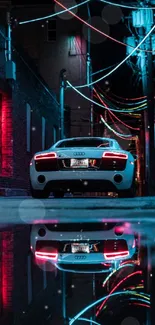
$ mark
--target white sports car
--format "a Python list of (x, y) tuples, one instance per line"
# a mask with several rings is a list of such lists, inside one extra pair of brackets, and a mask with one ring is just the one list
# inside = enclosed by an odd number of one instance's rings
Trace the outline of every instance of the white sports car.
[(137, 246), (137, 242), (136, 237), (133, 233), (128, 231), (129, 227), (124, 224), (109, 223), (85, 224), (76, 223), (72, 224), (66, 223), (68, 224), (57, 224), (33, 225), (31, 232), (31, 249), (36, 259), (36, 263), (42, 265), (43, 262), (50, 262), (59, 268), (65, 270), (85, 270), (100, 271), (112, 269), (120, 264), (122, 261), (130, 259), (136, 254)]
[(64, 196), (65, 192), (109, 192), (116, 192), (121, 197), (131, 197), (135, 196), (135, 167), (134, 158), (130, 152), (122, 150), (120, 146), (116, 140), (110, 138), (94, 137), (79, 137), (75, 138), (71, 138), (59, 141), (48, 150), (39, 152), (35, 154), (30, 163), (30, 181), (31, 193), (34, 198), (48, 198), (51, 192), (53, 192), (54, 197), (59, 198)]

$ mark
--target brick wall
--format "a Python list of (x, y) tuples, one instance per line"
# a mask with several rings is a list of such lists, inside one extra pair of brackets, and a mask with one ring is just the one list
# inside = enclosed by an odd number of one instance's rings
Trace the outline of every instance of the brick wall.
[(12, 101), (8, 94), (2, 93), (2, 97), (1, 114), (1, 175), (4, 177), (12, 177), (13, 175), (13, 141), (12, 118)]
[[(54, 99), (54, 97), (50, 96), (38, 80), (37, 77), (37, 72), (32, 75), (30, 63), (27, 67), (26, 61), (23, 55), (21, 56), (18, 51), (14, 53), (15, 57), (14, 58), (17, 64), (17, 81), (14, 88), (13, 95), (13, 123), (14, 127), (13, 131), (14, 145), (14, 176), (20, 178), (24, 181), (28, 179), (29, 162), (33, 154), (37, 151), (42, 150), (42, 116), (46, 119), (46, 132), (47, 136), (46, 138), (48, 147), (52, 146), (53, 140), (53, 127), (56, 126), (58, 127), (58, 105)], [(31, 152), (27, 154), (26, 143), (26, 106), (27, 102), (30, 106), (32, 115), (31, 146)]]
[[(1, 156), (0, 175), (0, 187), (9, 187), (27, 189), (29, 185), (29, 164), (32, 157), (35, 152), (42, 150), (42, 117), (44, 117), (46, 121), (46, 148), (49, 148), (53, 143), (53, 127), (57, 128), (57, 133), (59, 133), (59, 108), (58, 103), (54, 94), (47, 86), (42, 78), (38, 73), (36, 68), (31, 60), (25, 52), (16, 48), (13, 52), (13, 59), (16, 64), (17, 73), (16, 74), (16, 81), (9, 82), (4, 79), (4, 75), (0, 76), (1, 81), (3, 81), (3, 86), (2, 90), (0, 81), (0, 91), (2, 98), (0, 116), (0, 121), (1, 125), (0, 130), (0, 138), (1, 148), (0, 152)], [(27, 130), (26, 125), (27, 119), (26, 110), (27, 104), (30, 105), (31, 111), (31, 148), (30, 152), (27, 152)], [(1, 60), (4, 61), (4, 56), (1, 55)]]
[(14, 258), (13, 257), (13, 244), (14, 236), (12, 231), (5, 231), (2, 236), (2, 241), (1, 245), (2, 249), (2, 255), (1, 260), (2, 258), (2, 270), (1, 268), (2, 276), (2, 284), (1, 288), (2, 292), (2, 303), (3, 307), (7, 312), (12, 310), (13, 303), (12, 299), (13, 283), (13, 276), (12, 278), (13, 272), (13, 266), (14, 268), (13, 262)]

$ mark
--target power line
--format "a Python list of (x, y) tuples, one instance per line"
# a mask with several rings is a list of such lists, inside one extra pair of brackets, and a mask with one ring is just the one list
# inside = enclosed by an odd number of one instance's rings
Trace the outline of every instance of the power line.
[[(141, 130), (139, 128), (135, 128), (131, 126), (128, 125), (122, 121), (112, 112), (109, 113), (111, 114), (121, 123), (125, 126), (131, 129), (136, 130)], [(95, 89), (94, 90), (101, 103), (104, 104), (104, 103), (101, 97)]]
[(5, 40), (9, 40), (8, 39), (2, 31), (0, 29), (0, 34)]
[(37, 18), (25, 21), (19, 22), (20, 25), (34, 22), (44, 20), (50, 18), (52, 18), (56, 16), (64, 13), (70, 10), (74, 9), (87, 3), (92, 0), (86, 0), (69, 8), (67, 8), (64, 10), (60, 11), (60, 12), (49, 15), (42, 17)]
[[(107, 112), (109, 113), (109, 116), (112, 122), (115, 126), (118, 131), (121, 132), (122, 132), (122, 131), (115, 122), (112, 117), (111, 112)], [(117, 136), (118, 137), (124, 140), (130, 141), (128, 140), (132, 139), (132, 135), (131, 134), (131, 138), (126, 138), (115, 133)]]
[(75, 87), (77, 88), (81, 88), (88, 87), (106, 78), (114, 72), (129, 59), (136, 50), (140, 47), (153, 31), (155, 29), (155, 25), (154, 25), (141, 41), (131, 52), (128, 56), (127, 56), (113, 69), (105, 75), (100, 78), (99, 79), (92, 82), (92, 83), (79, 86)]
[(110, 5), (124, 8), (129, 9), (133, 9), (138, 10), (136, 9), (145, 10), (151, 10), (149, 9), (155, 10), (155, 7), (140, 7), (136, 6), (126, 5), (122, 3), (114, 3), (109, 1), (103, 0), (99, 0), (99, 1)]
[(126, 98), (116, 95), (113, 93), (112, 94), (113, 96), (119, 99), (121, 99), (125, 101), (134, 101), (146, 98), (146, 96), (143, 96), (135, 98)]
[(115, 63), (117, 64), (114, 64), (110, 66), (106, 67), (91, 74), (93, 76), (107, 70), (117, 65), (119, 63)]
[[(101, 89), (97, 84), (97, 88), (101, 91), (99, 92), (101, 96), (101, 97), (106, 98), (106, 97), (111, 101), (123, 105), (132, 106), (130, 109), (134, 109), (139, 108), (143, 106), (147, 103), (147, 100), (143, 100), (139, 102), (135, 102), (134, 104), (134, 102), (130, 103), (127, 103), (121, 102), (111, 97), (106, 93), (105, 95), (104, 92), (103, 93)], [(140, 106), (135, 106), (133, 107), (133, 105), (138, 105)], [(117, 107), (116, 104), (115, 106)], [(128, 107), (126, 108), (129, 109)]]
[[(105, 37), (106, 37), (115, 42), (121, 45), (134, 49), (134, 47), (121, 41), (117, 40), (114, 38), (105, 33), (93, 26), (77, 15), (73, 13), (73, 12), (68, 9), (68, 12), (77, 19), (93, 30), (97, 32)], [(63, 4), (56, 0), (54, 0), (56, 3), (60, 5), (60, 7), (67, 9)], [(151, 52), (151, 53), (153, 52), (148, 50), (142, 49), (138, 49), (139, 51), (146, 52)]]
[[(124, 108), (121, 107), (122, 110), (123, 108), (125, 110), (126, 109), (127, 113), (129, 109), (130, 111), (132, 109), (134, 113), (134, 110), (136, 110), (140, 108), (144, 108), (142, 107), (146, 106), (147, 102), (148, 101), (144, 102), (143, 104), (141, 103), (142, 104), (134, 107), (128, 108), (130, 107), (124, 107), (126, 108), (123, 107)], [(120, 109), (120, 108), (117, 108), (119, 107), (115, 105), (117, 104), (112, 103), (111, 102), (111, 98), (110, 98), (107, 96), (110, 100), (107, 99), (108, 102), (110, 102), (112, 106), (113, 105), (116, 107), (114, 108)], [(106, 97), (101, 93), (100, 94), (102, 98), (104, 98)], [(119, 102), (119, 104), (123, 105), (123, 104)], [(132, 105), (131, 103), (130, 105)]]
[[(104, 106), (93, 100), (86, 96), (82, 93), (68, 81), (67, 80), (68, 85), (73, 89), (81, 96), (87, 100), (102, 108), (107, 109), (107, 107)], [(125, 110), (118, 110), (110, 108), (108, 108), (110, 111), (120, 112), (124, 112), (126, 113), (127, 111)], [(140, 111), (146, 108), (147, 106), (142, 109), (138, 109), (134, 111), (139, 111)], [(132, 111), (134, 110), (128, 109), (128, 112), (134, 112)]]

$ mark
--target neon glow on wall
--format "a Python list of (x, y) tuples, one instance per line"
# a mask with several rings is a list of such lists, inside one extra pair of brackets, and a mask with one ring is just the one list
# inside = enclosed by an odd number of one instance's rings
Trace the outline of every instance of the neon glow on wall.
[(80, 35), (74, 35), (73, 37), (73, 35), (69, 37), (69, 53), (71, 56), (82, 55), (83, 53), (83, 56), (86, 52), (84, 41), (82, 39)]
[(3, 310), (8, 310), (6, 311), (12, 310), (12, 303), (13, 283), (13, 234), (11, 231), (7, 231), (2, 233), (2, 263), (1, 261), (2, 269), (2, 306)]
[(1, 139), (1, 168), (0, 175), (6, 177), (12, 177), (13, 175), (13, 141), (12, 137), (13, 133), (12, 126), (12, 119), (11, 100), (4, 94), (2, 94), (2, 102), (0, 112), (1, 117), (0, 115), (1, 129), (0, 127), (1, 133), (0, 137)]

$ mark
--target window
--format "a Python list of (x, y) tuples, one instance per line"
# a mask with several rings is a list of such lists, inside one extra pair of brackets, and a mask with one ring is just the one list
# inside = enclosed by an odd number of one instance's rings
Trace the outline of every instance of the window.
[(87, 138), (85, 139), (80, 139), (76, 138), (78, 139), (65, 140), (58, 144), (57, 147), (75, 147), (83, 148), (84, 147), (106, 147), (104, 148), (110, 147), (110, 142), (108, 140), (100, 139)]
[(43, 116), (42, 118), (42, 150), (45, 150), (46, 144), (46, 120)]
[(49, 19), (47, 26), (47, 41), (50, 42), (55, 42), (56, 40), (56, 20), (54, 19), (50, 20)]
[(30, 152), (31, 150), (31, 108), (29, 104), (27, 102), (26, 107), (26, 129), (27, 145), (27, 152)]

